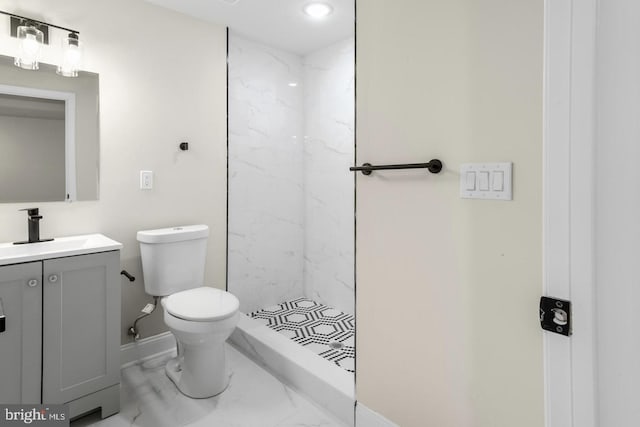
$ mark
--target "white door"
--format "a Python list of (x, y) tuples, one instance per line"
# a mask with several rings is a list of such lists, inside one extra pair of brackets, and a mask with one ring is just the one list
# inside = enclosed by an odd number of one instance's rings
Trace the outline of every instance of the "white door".
[(640, 3), (636, 0), (548, 0), (546, 4), (545, 83), (545, 294), (570, 299), (574, 305), (572, 338), (545, 333), (546, 391), (547, 427), (628, 427), (640, 425), (640, 241), (640, 108)]
[(598, 8), (597, 51), (596, 71), (597, 79), (595, 175), (596, 179), (595, 250), (597, 337), (597, 354), (598, 414), (600, 426), (630, 427), (640, 426), (640, 192), (638, 186), (640, 179), (640, 2), (636, 0), (600, 0)]

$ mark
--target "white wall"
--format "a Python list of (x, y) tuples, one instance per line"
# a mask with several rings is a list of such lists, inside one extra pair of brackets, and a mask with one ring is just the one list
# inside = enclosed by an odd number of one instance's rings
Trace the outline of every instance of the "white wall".
[[(7, 0), (1, 9), (78, 30), (86, 46), (86, 70), (100, 73), (100, 200), (95, 202), (19, 204), (0, 204), (0, 242), (23, 240), (27, 232), (26, 216), (17, 209), (38, 205), (44, 218), (41, 223), (41, 237), (101, 232), (123, 243), (122, 265), (139, 279), (133, 285), (123, 278), (123, 342), (127, 340), (124, 333), (149, 297), (144, 294), (138, 246), (134, 236), (137, 230), (183, 224), (204, 223), (211, 228), (206, 277), (206, 283), (219, 288), (225, 287), (226, 195), (226, 141), (225, 106), (226, 44), (224, 27), (209, 24), (168, 11), (138, 0), (58, 0), (53, 8), (47, 0)], [(141, 323), (141, 332), (144, 337), (165, 330), (160, 309), (152, 318)], [(0, 53), (10, 55), (13, 42), (7, 35), (8, 17), (0, 17)], [(155, 171), (155, 188), (151, 191), (138, 190), (139, 170)], [(66, 33), (53, 31), (53, 44), (44, 53), (44, 62), (55, 63), (57, 59), (54, 48), (59, 43), (55, 39)], [(180, 152), (177, 145), (182, 141), (190, 141), (189, 152)]]
[[(303, 292), (304, 201), (303, 177), (303, 138), (302, 61), (300, 57), (241, 37), (231, 32), (229, 43), (229, 290), (239, 298), (241, 311), (247, 313), (301, 296)], [(288, 83), (298, 83), (292, 88)]]
[(231, 32), (229, 51), (229, 290), (239, 297), (242, 311), (250, 312), (298, 297), (305, 296), (350, 313), (354, 312), (353, 259), (353, 240), (354, 180), (348, 168), (353, 161), (354, 145), (354, 39), (346, 40), (302, 57), (246, 39)]
[(304, 56), (304, 107), (305, 129), (304, 152), (305, 242), (304, 253), (304, 295), (318, 302), (323, 303), (350, 314), (354, 314), (354, 175), (348, 168), (353, 164), (355, 147), (354, 134), (355, 128), (354, 105), (355, 101), (354, 62), (354, 39), (350, 38)]
[[(543, 2), (524, 0), (454, 0), (437, 2), (418, 0), (370, 0), (358, 1), (357, 52), (357, 163), (390, 163), (419, 162), (440, 157), (446, 168), (437, 176), (420, 171), (396, 171), (357, 177), (357, 367), (356, 396), (363, 404), (403, 427), (542, 427), (544, 423), (542, 351), (542, 335), (536, 315), (541, 290), (542, 76)], [(514, 201), (506, 202), (459, 199), (459, 166), (461, 162), (513, 161), (514, 165)]]

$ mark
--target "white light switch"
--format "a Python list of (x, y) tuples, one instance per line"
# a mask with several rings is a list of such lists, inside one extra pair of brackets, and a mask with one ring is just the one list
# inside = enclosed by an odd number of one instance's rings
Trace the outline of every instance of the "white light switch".
[(140, 189), (145, 190), (149, 190), (153, 188), (153, 172), (151, 171), (140, 171)]
[(502, 171), (493, 171), (492, 176), (493, 176), (492, 189), (494, 191), (500, 191), (498, 192), (504, 191), (504, 172)]
[(489, 172), (487, 171), (481, 171), (479, 172), (478, 183), (478, 189), (481, 191), (489, 191)]
[(469, 163), (460, 165), (460, 198), (495, 200), (512, 200), (512, 163)]
[(465, 176), (466, 180), (466, 184), (465, 189), (468, 191), (474, 191), (476, 188), (476, 172), (467, 172)]

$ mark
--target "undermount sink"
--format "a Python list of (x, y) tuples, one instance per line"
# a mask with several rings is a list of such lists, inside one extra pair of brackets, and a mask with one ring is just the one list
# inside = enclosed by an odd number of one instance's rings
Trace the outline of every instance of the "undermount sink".
[(97, 252), (101, 252), (121, 249), (124, 245), (101, 234), (90, 234), (88, 235), (83, 235), (57, 238), (52, 241), (18, 245), (11, 243), (4, 243), (0, 244), (0, 265), (6, 265), (46, 259), (87, 254)]

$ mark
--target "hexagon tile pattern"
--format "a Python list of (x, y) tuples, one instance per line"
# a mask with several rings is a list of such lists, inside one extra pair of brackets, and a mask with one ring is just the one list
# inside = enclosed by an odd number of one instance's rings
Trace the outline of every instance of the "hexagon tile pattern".
[(354, 316), (305, 298), (299, 298), (250, 313), (251, 317), (306, 347), (349, 372), (354, 372), (355, 362), (355, 341), (354, 337), (355, 323)]

